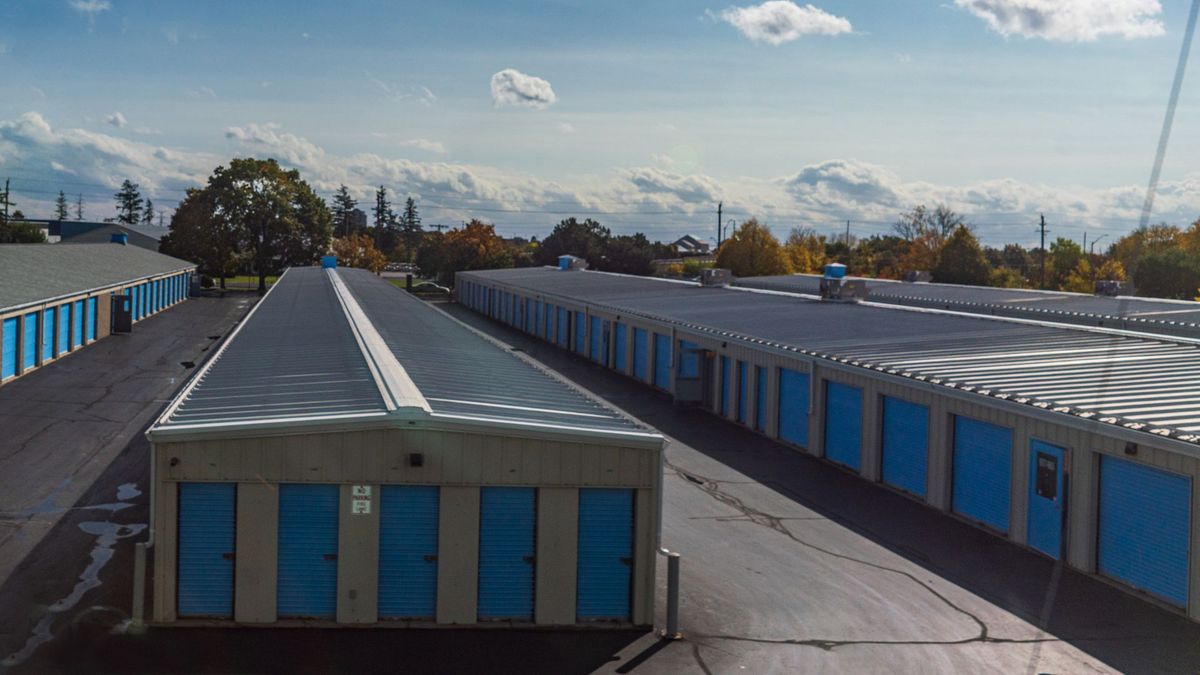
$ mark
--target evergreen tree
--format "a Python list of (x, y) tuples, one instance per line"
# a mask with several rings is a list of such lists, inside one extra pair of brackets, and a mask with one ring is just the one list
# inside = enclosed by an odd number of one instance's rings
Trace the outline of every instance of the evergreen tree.
[(376, 204), (374, 210), (375, 246), (378, 251), (390, 251), (392, 242), (391, 231), (395, 223), (396, 216), (387, 197), (387, 190), (384, 186), (380, 185), (376, 192)]
[(147, 225), (153, 225), (154, 223), (155, 214), (152, 202), (148, 197), (145, 203), (145, 205), (142, 222)]
[(358, 204), (349, 193), (347, 186), (342, 184), (334, 195), (332, 208), (334, 227), (334, 236), (339, 237), (345, 237), (352, 233), (352, 213)]
[(55, 203), (55, 216), (57, 220), (66, 220), (68, 217), (68, 204), (64, 192), (60, 191)]
[(77, 195), (76, 212), (76, 221), (83, 221), (83, 204), (82, 195), (81, 193)]
[(408, 253), (411, 258), (420, 246), (423, 236), (423, 229), (415, 201), (411, 196), (407, 198), (403, 214), (401, 218), (401, 238)]
[(117, 205), (118, 216), (116, 222), (127, 225), (136, 225), (141, 219), (143, 200), (139, 192), (139, 186), (125, 178), (118, 193), (114, 195)]
[(941, 249), (937, 264), (932, 271), (934, 281), (940, 283), (975, 285), (987, 285), (991, 276), (991, 271), (979, 242), (966, 226), (960, 225), (954, 231)]

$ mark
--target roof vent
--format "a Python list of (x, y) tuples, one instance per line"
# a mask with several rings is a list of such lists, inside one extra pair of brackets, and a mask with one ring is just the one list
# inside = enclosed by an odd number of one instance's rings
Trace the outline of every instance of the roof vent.
[(732, 281), (733, 277), (731, 270), (722, 268), (706, 268), (700, 270), (700, 275), (701, 285), (705, 287), (721, 287), (728, 286)]
[(911, 283), (927, 283), (932, 281), (932, 276), (930, 272), (923, 270), (914, 270), (906, 272), (903, 281)]
[(124, 245), (128, 245), (128, 234), (124, 233), (113, 233), (109, 242)]
[(861, 279), (845, 279), (846, 266), (839, 263), (832, 263), (825, 266), (825, 273), (820, 282), (820, 293), (822, 300), (854, 303), (866, 298), (869, 291), (865, 281)]
[(573, 270), (585, 270), (588, 268), (588, 264), (586, 260), (572, 255), (562, 255), (558, 257), (559, 269), (564, 271)]
[(326, 255), (321, 258), (321, 267), (324, 269), (333, 269), (337, 267), (337, 260), (336, 256), (332, 255)]
[(1126, 284), (1120, 281), (1110, 280), (1098, 280), (1095, 282), (1094, 293), (1095, 295), (1115, 297), (1126, 292)]

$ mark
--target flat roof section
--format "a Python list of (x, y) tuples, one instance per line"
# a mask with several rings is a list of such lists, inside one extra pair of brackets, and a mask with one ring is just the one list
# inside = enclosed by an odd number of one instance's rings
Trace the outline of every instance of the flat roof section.
[(436, 415), (513, 423), (542, 424), (599, 430), (627, 431), (644, 428), (563, 382), (541, 371), (417, 298), (365, 270), (339, 268), (339, 273), (374, 326)]
[[(911, 283), (892, 280), (851, 277), (865, 281), (870, 292), (867, 301), (985, 314), (1108, 327), (1200, 338), (1200, 303), (1128, 296), (1113, 297), (1028, 289), (1011, 289), (930, 283)], [(820, 275), (798, 274), (793, 275), (739, 278), (733, 286), (814, 295), (819, 294)]]
[(196, 264), (136, 246), (116, 244), (7, 244), (0, 246), (0, 312), (65, 296), (139, 280), (147, 277), (194, 269)]
[(613, 312), (669, 322), (724, 337), (740, 339), (979, 394), (1200, 444), (1200, 347), (1193, 343), (1107, 331), (1055, 326), (918, 309), (823, 302), (800, 297), (733, 288), (705, 288), (698, 285), (585, 271), (559, 271), (548, 267), (466, 273), (544, 296), (583, 303)]
[(261, 422), (268, 420), (297, 420), (387, 413), (387, 405), (355, 338), (332, 285), (320, 270), (289, 270), (272, 288), (211, 361), (184, 390), (157, 428)]
[(405, 422), (439, 418), (488, 425), (540, 429), (661, 444), (661, 436), (534, 365), (412, 295), (365, 270), (347, 269), (289, 268), (209, 364), (189, 384), (149, 432), (227, 433), (231, 430), (268, 425), (285, 428), (313, 422), (336, 422), (341, 425), (386, 423), (389, 414)]

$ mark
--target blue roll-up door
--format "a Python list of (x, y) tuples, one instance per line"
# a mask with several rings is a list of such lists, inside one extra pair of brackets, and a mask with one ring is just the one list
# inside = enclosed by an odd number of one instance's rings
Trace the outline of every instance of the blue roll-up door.
[(956, 415), (954, 431), (953, 483), (952, 507), (955, 512), (1005, 533), (1009, 531), (1012, 433), (1011, 429)]
[(615, 342), (614, 349), (614, 359), (613, 368), (623, 372), (627, 369), (627, 327), (624, 323), (615, 322), (614, 337)]
[(134, 286), (128, 291), (130, 291), (132, 302), (132, 320), (137, 321), (140, 317), (140, 304), (139, 300), (140, 292), (140, 286)]
[(543, 303), (539, 300), (535, 301), (532, 316), (533, 321), (530, 331), (534, 336), (543, 336)]
[(484, 487), (481, 491), (478, 614), (480, 620), (531, 620), (533, 616), (534, 598), (535, 516), (536, 501), (534, 488)]
[(586, 332), (585, 317), (583, 312), (574, 312), (574, 351), (582, 355), (586, 353)]
[(590, 319), (589, 352), (589, 356), (593, 361), (602, 362), (605, 354), (603, 350), (604, 336), (602, 329), (603, 321), (601, 317), (593, 316)]
[(543, 316), (543, 330), (542, 337), (548, 341), (553, 342), (553, 336), (554, 322), (553, 317), (555, 313), (555, 307), (547, 302), (544, 307)]
[(697, 344), (686, 340), (679, 340), (678, 378), (695, 379), (700, 377), (700, 359), (699, 348)]
[(826, 458), (857, 471), (861, 466), (862, 389), (831, 381), (826, 381), (825, 433), (825, 454)]
[(42, 313), (44, 323), (41, 342), (42, 344), (42, 360), (46, 361), (54, 357), (54, 349), (55, 323), (56, 312), (54, 308), (46, 308)]
[(655, 333), (654, 337), (655, 341), (655, 354), (654, 385), (664, 389), (670, 387), (670, 374), (672, 357), (671, 352), (671, 340), (669, 336)]
[(524, 307), (525, 299), (521, 296), (515, 296), (513, 326), (524, 330), (525, 322), (525, 316)]
[(929, 407), (887, 396), (883, 398), (882, 479), (884, 483), (922, 497), (926, 495), (928, 456), (929, 418)]
[(72, 302), (72, 317), (71, 321), (72, 333), (72, 346), (76, 347), (82, 344), (83, 330), (83, 300)]
[(756, 387), (755, 422), (755, 429), (759, 431), (765, 431), (766, 425), (766, 420), (767, 400), (768, 396), (767, 389), (767, 376), (766, 369), (760, 366), (755, 366)]
[(809, 375), (782, 367), (779, 371), (779, 438), (802, 448), (809, 448)]
[(579, 490), (579, 508), (577, 566), (577, 618), (581, 621), (609, 620), (626, 621), (630, 619), (633, 553), (634, 521), (633, 513), (634, 491), (630, 489), (601, 489), (585, 488)]
[(749, 404), (748, 392), (749, 382), (748, 365), (742, 361), (738, 361), (737, 366), (738, 375), (737, 408), (737, 421), (742, 424), (746, 424), (748, 420)]
[(635, 378), (644, 381), (648, 380), (649, 352), (649, 346), (647, 332), (643, 329), (635, 327), (633, 340), (634, 344), (633, 366)]
[(1110, 456), (1101, 456), (1098, 544), (1098, 572), (1178, 606), (1187, 606), (1189, 592), (1189, 558), (1191, 487), (1190, 478)]
[(569, 349), (570, 345), (569, 338), (569, 313), (564, 307), (558, 307), (558, 322), (556, 336), (558, 345), (565, 349)]
[(57, 340), (58, 354), (66, 353), (69, 349), (70, 318), (69, 305), (60, 305), (57, 309), (57, 319), (58, 325)]
[(1066, 455), (1066, 449), (1032, 439), (1029, 454), (1029, 480), (1027, 530), (1027, 543), (1033, 548), (1055, 559), (1060, 559), (1062, 551), (1062, 533), (1065, 514), (1064, 471)]
[(729, 409), (731, 397), (731, 360), (726, 356), (720, 356), (721, 378), (719, 405), (720, 414), (726, 418), (729, 414)]
[(339, 486), (319, 484), (282, 484), (279, 490), (277, 612), (279, 617), (334, 618), (336, 614)]
[(39, 312), (33, 312), (25, 315), (23, 323), (22, 356), (22, 364), (25, 369), (33, 368), (36, 364), (38, 345), (37, 333)]
[(87, 337), (88, 341), (95, 341), (97, 334), (97, 314), (98, 302), (96, 297), (91, 297), (87, 299), (87, 313), (88, 317), (87, 324)]
[(181, 483), (178, 487), (178, 555), (177, 582), (178, 616), (183, 617), (209, 617), (232, 618), (234, 598), (234, 557), (236, 542), (236, 485), (232, 483)]
[(378, 614), (380, 618), (433, 619), (436, 613), (436, 602), (439, 507), (439, 491), (437, 487), (388, 485), (380, 489), (380, 528)]
[(0, 333), (2, 333), (2, 345), (0, 345), (0, 380), (15, 376), (17, 367), (18, 351), (18, 321), (16, 317), (4, 319), (0, 327)]

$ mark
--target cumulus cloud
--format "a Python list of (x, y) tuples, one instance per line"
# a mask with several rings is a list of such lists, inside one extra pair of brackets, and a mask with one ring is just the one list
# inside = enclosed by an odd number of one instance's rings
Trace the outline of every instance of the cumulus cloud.
[(443, 143), (438, 141), (420, 138), (416, 138), (403, 141), (399, 144), (404, 147), (409, 147), (436, 154), (445, 154), (447, 151)]
[(75, 10), (87, 15), (94, 15), (102, 12), (111, 10), (112, 6), (107, 0), (68, 0), (68, 4)]
[(555, 103), (557, 98), (549, 82), (544, 79), (509, 68), (495, 73), (491, 79), (491, 94), (496, 106), (519, 106), (537, 109), (543, 109)]
[(206, 86), (195, 87), (186, 91), (189, 98), (198, 99), (212, 99), (217, 97), (216, 91)]
[(1006, 37), (1013, 36), (1068, 42), (1090, 42), (1108, 34), (1130, 39), (1162, 36), (1165, 32), (1161, 17), (1162, 7), (1158, 0), (955, 0), (955, 4), (985, 21), (992, 30)]
[(127, 120), (125, 116), (120, 112), (116, 111), (105, 118), (105, 122), (109, 125), (118, 128), (122, 128), (126, 126)]
[(629, 182), (644, 194), (670, 195), (684, 202), (714, 202), (718, 200), (721, 190), (717, 181), (705, 175), (682, 175), (651, 167), (629, 169), (625, 175)]
[(576, 132), (576, 128), (571, 123), (567, 122), (561, 122), (556, 125), (556, 129), (561, 133), (566, 134), (573, 134)]
[(743, 7), (731, 7), (721, 12), (716, 17), (735, 27), (745, 37), (753, 41), (779, 45), (807, 35), (835, 35), (852, 32), (853, 28), (849, 20), (829, 13), (810, 4), (800, 6), (790, 0), (769, 0), (761, 4)]

